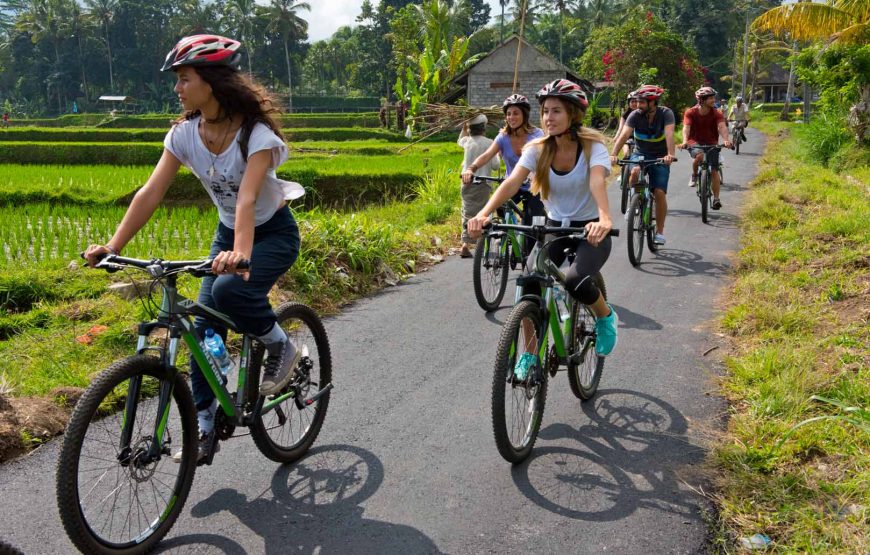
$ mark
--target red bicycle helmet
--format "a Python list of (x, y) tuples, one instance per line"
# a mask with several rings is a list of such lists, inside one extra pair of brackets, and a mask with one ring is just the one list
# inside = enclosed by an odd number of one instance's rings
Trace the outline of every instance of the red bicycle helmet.
[(224, 65), (229, 66), (237, 66), (242, 55), (237, 51), (241, 46), (240, 41), (216, 35), (201, 34), (182, 38), (167, 55), (161, 71), (171, 71), (183, 66), (199, 66), (199, 67)]
[(706, 97), (712, 96), (716, 96), (718, 93), (713, 88), (708, 86), (704, 86), (699, 89), (695, 92), (696, 99), (700, 100)]
[(635, 93), (639, 99), (652, 100), (658, 100), (662, 96), (665, 91), (663, 88), (655, 85), (643, 85), (635, 91)]
[(530, 110), (531, 108), (530, 102), (526, 96), (518, 94), (512, 94), (504, 100), (503, 105), (503, 112), (507, 112), (508, 108), (512, 106), (516, 106)]
[(636, 100), (639, 98), (638, 93), (637, 91), (630, 91), (627, 95), (627, 99), (630, 100)]
[(558, 79), (545, 85), (536, 93), (536, 97), (542, 105), (547, 98), (560, 98), (578, 105), (585, 110), (589, 104), (585, 93), (581, 87), (572, 81), (565, 79)]

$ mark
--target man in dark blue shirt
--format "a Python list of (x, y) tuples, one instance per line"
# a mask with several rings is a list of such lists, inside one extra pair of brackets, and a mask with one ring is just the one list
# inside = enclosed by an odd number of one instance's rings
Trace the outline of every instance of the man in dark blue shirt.
[[(675, 142), (674, 138), (675, 118), (673, 110), (657, 104), (664, 91), (661, 87), (653, 85), (643, 85), (636, 91), (639, 102), (638, 109), (631, 113), (625, 123), (611, 150), (611, 163), (616, 165), (621, 148), (631, 135), (635, 140), (635, 158), (644, 160), (663, 158), (665, 165), (655, 165), (648, 168), (649, 181), (655, 195), (656, 223), (655, 243), (661, 245), (665, 244), (664, 225), (667, 208), (667, 201), (666, 197), (671, 163), (675, 160)], [(637, 182), (640, 169), (636, 166), (632, 172), (631, 185)]]

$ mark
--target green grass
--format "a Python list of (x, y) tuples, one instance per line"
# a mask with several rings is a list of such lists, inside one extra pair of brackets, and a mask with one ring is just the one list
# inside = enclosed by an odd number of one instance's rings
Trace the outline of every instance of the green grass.
[(731, 299), (720, 324), (733, 339), (721, 388), (732, 404), (728, 432), (711, 457), (718, 474), (716, 499), (719, 506), (719, 544), (732, 551), (734, 538), (763, 533), (771, 537), (776, 551), (787, 553), (867, 553), (870, 549), (870, 436), (864, 431), (841, 420), (822, 420), (788, 431), (808, 418), (838, 413), (838, 407), (812, 400), (813, 394), (865, 409), (870, 408), (870, 327), (867, 320), (870, 303), (870, 194), (866, 185), (870, 170), (866, 166), (840, 175), (809, 159), (804, 135), (790, 133), (795, 125), (764, 121), (758, 126), (773, 135), (744, 210), (742, 243)]
[[(27, 235), (19, 233), (12, 239), (8, 227), (32, 230), (41, 255), (23, 254), (1, 264), (0, 291), (0, 382), (12, 388), (12, 395), (46, 395), (55, 387), (68, 385), (83, 387), (112, 361), (130, 354), (135, 342), (135, 323), (149, 316), (138, 302), (127, 302), (105, 292), (111, 281), (128, 281), (129, 277), (144, 279), (144, 275), (108, 275), (98, 271), (67, 267), (88, 240), (87, 233), (108, 236), (123, 211), (122, 207), (93, 207), (86, 209), (45, 205), (22, 207), (13, 226), (3, 226), (4, 242), (29, 241)], [(431, 178), (442, 182), (418, 186), (427, 193), (413, 202), (394, 202), (353, 213), (327, 212), (319, 209), (296, 213), (302, 236), (301, 256), (273, 291), (273, 302), (294, 299), (308, 302), (327, 314), (352, 298), (374, 291), (391, 275), (403, 275), (431, 245), (433, 234), (445, 239), (454, 235), (458, 226), (458, 187), (454, 185), (451, 173), (435, 172)], [(124, 252), (132, 256), (157, 256), (185, 258), (205, 257), (217, 219), (214, 210), (206, 211), (193, 207), (177, 207), (161, 211)], [(88, 346), (74, 340), (98, 323), (110, 329)], [(199, 281), (186, 277), (181, 284), (182, 295), (195, 297)], [(441, 219), (430, 218), (435, 204)], [(12, 208), (0, 217), (16, 217)]]
[[(0, 130), (0, 142), (20, 142), (24, 141), (39, 142), (162, 142), (167, 133), (166, 127), (145, 128), (102, 128), (92, 127), (74, 128), (36, 127), (14, 127)], [(341, 127), (323, 128), (289, 128), (282, 130), (285, 136), (290, 142), (311, 140), (328, 141), (365, 140), (371, 139), (403, 144), (409, 144), (408, 140), (400, 133), (379, 128)]]

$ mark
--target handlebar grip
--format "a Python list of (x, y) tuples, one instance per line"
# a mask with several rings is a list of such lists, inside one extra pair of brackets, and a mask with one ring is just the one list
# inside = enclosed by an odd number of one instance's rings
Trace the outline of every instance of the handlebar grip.
[(611, 229), (608, 235), (614, 237), (618, 237), (620, 234), (620, 230), (618, 229)]

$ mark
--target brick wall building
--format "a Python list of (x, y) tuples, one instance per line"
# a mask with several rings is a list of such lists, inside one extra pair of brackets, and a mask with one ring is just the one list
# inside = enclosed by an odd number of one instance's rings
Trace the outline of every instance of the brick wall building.
[(531, 120), (534, 125), (539, 125), (540, 121), (539, 107), (534, 95), (545, 84), (558, 78), (567, 78), (583, 86), (589, 94), (592, 90), (592, 84), (580, 78), (545, 52), (514, 35), (498, 46), (493, 51), (455, 79), (454, 84), (458, 86), (444, 101), (449, 103), (463, 97), (470, 106), (487, 107), (495, 105), (500, 106), (505, 98), (512, 94), (515, 63), (517, 54), (518, 41), (522, 40), (519, 64), (517, 93), (525, 95), (530, 99), (532, 105)]

